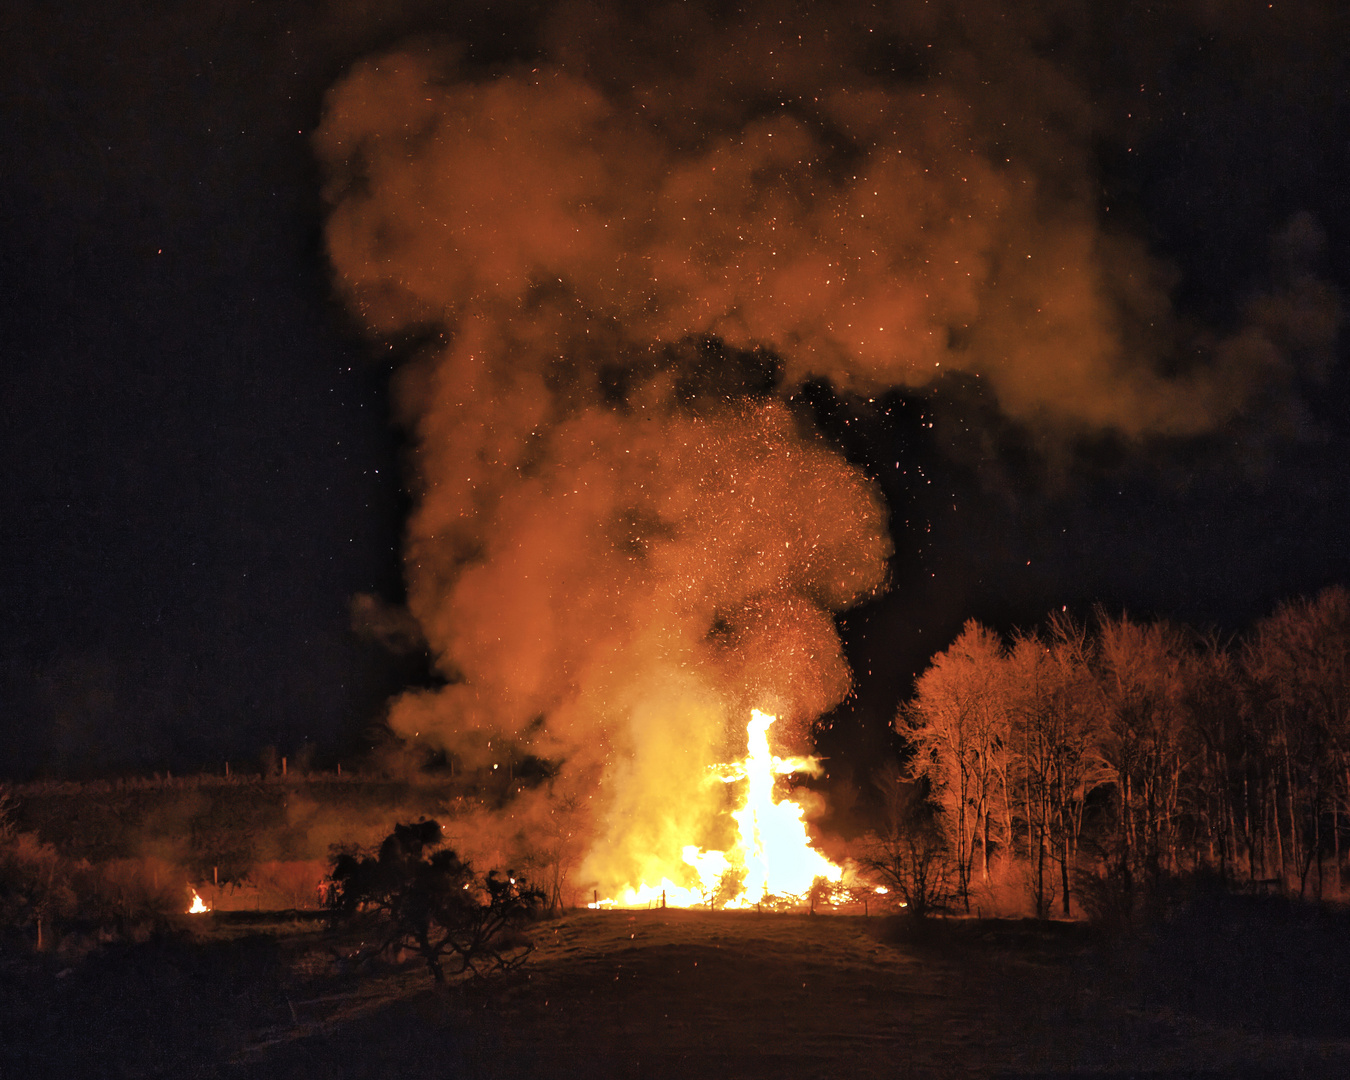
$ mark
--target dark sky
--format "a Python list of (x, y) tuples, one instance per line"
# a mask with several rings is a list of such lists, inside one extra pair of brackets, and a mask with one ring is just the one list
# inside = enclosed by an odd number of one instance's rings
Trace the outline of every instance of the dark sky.
[[(351, 630), (350, 601), (360, 592), (400, 601), (401, 451), (387, 401), (389, 373), (337, 304), (323, 246), (319, 172), (309, 146), (326, 90), (357, 58), (423, 33), (466, 42), (470, 61), (487, 69), (537, 50), (539, 13), (474, 5), (408, 5), (392, 16), (355, 4), (57, 5), (21, 1), (6, 10), (0, 83), (0, 343), (0, 521), (0, 707), (5, 733), (0, 773), (14, 776), (193, 767), (312, 747), (321, 759), (352, 753), (383, 704), (419, 668)], [(880, 481), (893, 519), (892, 592), (841, 620), (858, 687), (836, 726), (841, 746), (866, 744), (887, 721), (913, 673), (970, 616), (1009, 630), (1063, 605), (1083, 614), (1094, 603), (1238, 631), (1282, 599), (1350, 578), (1349, 384), (1343, 339), (1301, 360), (1267, 412), (1260, 400), (1202, 437), (1134, 440), (1108, 434), (1053, 436), (1003, 417), (985, 390), (958, 377), (865, 403), (814, 386), (805, 393), (822, 429)], [(1198, 341), (1238, 333), (1254, 298), (1303, 273), (1345, 295), (1350, 279), (1350, 41), (1333, 5), (1242, 6), (1230, 26), (1126, 3), (1099, 24), (1043, 31), (1037, 46), (1086, 86), (1103, 119), (1095, 149), (1102, 216), (1117, 222), (1171, 269), (1176, 317)]]

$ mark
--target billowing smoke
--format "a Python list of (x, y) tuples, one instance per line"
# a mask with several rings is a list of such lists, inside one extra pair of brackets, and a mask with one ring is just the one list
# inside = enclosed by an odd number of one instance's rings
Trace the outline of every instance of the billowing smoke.
[(316, 144), (327, 171), (328, 246), (342, 296), (377, 339), (413, 336), (428, 342), (397, 376), (399, 419), (415, 436), (416, 491), (405, 556), (410, 607), (449, 686), (405, 695), (390, 712), (394, 729), (485, 762), (507, 744), (565, 762), (569, 775), (595, 777), (596, 841), (586, 873), (610, 886), (677, 864), (681, 844), (704, 841), (711, 811), (695, 793), (753, 705), (806, 722), (839, 702), (851, 684), (831, 615), (881, 588), (890, 551), (880, 499), (866, 477), (818, 438), (790, 399), (806, 379), (862, 396), (960, 371), (983, 380), (1008, 414), (1023, 420), (1138, 435), (1201, 432), (1232, 412), (1267, 374), (1260, 350), (1216, 350), (1209, 364), (1161, 366), (1172, 332), (1163, 272), (1134, 240), (1101, 227), (1091, 166), (1088, 110), (1062, 77), (1016, 46), (982, 52), (978, 40), (930, 54), (938, 29), (921, 18), (892, 25), (751, 18), (719, 24), (678, 4), (637, 25), (607, 26), (599, 12), (571, 8), (552, 36), (548, 61), (483, 74), (446, 49), (413, 47), (359, 63), (331, 93)]

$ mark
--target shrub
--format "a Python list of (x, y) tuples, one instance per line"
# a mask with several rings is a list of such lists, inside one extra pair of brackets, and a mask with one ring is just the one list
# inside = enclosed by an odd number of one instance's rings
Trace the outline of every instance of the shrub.
[(33, 834), (17, 833), (7, 838), (0, 846), (0, 923), (8, 930), (32, 935), (38, 949), (44, 948), (54, 923), (69, 919), (75, 915), (78, 905), (73, 879), (79, 866), (65, 859), (50, 845), (41, 843)]
[(333, 863), (327, 903), (340, 921), (365, 920), (377, 936), (375, 944), (361, 951), (356, 959), (410, 948), (424, 958), (437, 985), (446, 982), (445, 960), (454, 965), (448, 974), (478, 978), (517, 967), (534, 948), (519, 928), (541, 908), (544, 894), (518, 877), (493, 870), (482, 878), (450, 848), (424, 854), (443, 842), (440, 824), (432, 820), (414, 824), (396, 826), (374, 857), (342, 852)]
[(269, 908), (305, 909), (315, 907), (320, 901), (328, 869), (327, 865), (317, 860), (274, 860), (258, 864), (247, 877), (257, 887), (261, 904)]
[(956, 877), (952, 854), (937, 809), (916, 790), (895, 785), (888, 793), (887, 814), (882, 828), (866, 836), (858, 862), (889, 889), (892, 895), (906, 907), (910, 915), (919, 918), (947, 908), (956, 893)]

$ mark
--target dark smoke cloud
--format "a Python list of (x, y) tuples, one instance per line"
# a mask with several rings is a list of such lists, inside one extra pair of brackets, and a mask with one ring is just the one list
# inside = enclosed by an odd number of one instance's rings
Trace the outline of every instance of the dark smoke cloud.
[[(587, 873), (616, 886), (672, 864), (708, 824), (710, 809), (691, 797), (752, 705), (806, 721), (841, 701), (851, 682), (831, 616), (882, 587), (889, 547), (879, 496), (867, 479), (805, 426), (790, 397), (808, 379), (863, 397), (895, 386), (922, 387), (949, 370), (983, 380), (1011, 418), (1135, 437), (1206, 432), (1277, 378), (1286, 355), (1267, 337), (1218, 344), (1199, 363), (1169, 363), (1178, 338), (1168, 299), (1169, 272), (1136, 239), (1102, 227), (1092, 158), (1093, 110), (1070, 78), (1038, 57), (1036, 19), (967, 18), (928, 4), (871, 21), (819, 15), (720, 17), (681, 3), (634, 20), (597, 7), (567, 6), (544, 31), (549, 60), (483, 74), (452, 48), (414, 46), (359, 63), (331, 93), (316, 144), (327, 171), (328, 247), (342, 296), (377, 339), (416, 333), (430, 342), (398, 377), (399, 418), (415, 436), (416, 500), (405, 551), (410, 609), (450, 686), (404, 695), (390, 713), (395, 729), (486, 763), (514, 744), (603, 776), (599, 834)], [(1327, 305), (1310, 286), (1260, 314), (1275, 325), (1291, 304)]]

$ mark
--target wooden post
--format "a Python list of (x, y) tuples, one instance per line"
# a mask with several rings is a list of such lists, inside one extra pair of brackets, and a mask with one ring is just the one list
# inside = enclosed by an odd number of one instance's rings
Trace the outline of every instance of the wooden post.
[(282, 758), (282, 773), (284, 779), (287, 775), (287, 759), (284, 755)]
[(230, 765), (227, 759), (225, 763), (225, 772), (224, 774), (227, 779), (230, 775)]
[(666, 907), (666, 891), (663, 887), (662, 894), (662, 906), (663, 911)]
[(342, 767), (340, 761), (337, 765), (337, 774), (340, 778), (342, 774)]
[(598, 908), (598, 890), (593, 890), (594, 907)]
[(219, 882), (218, 879), (218, 866), (213, 866), (213, 884), (218, 887)]

